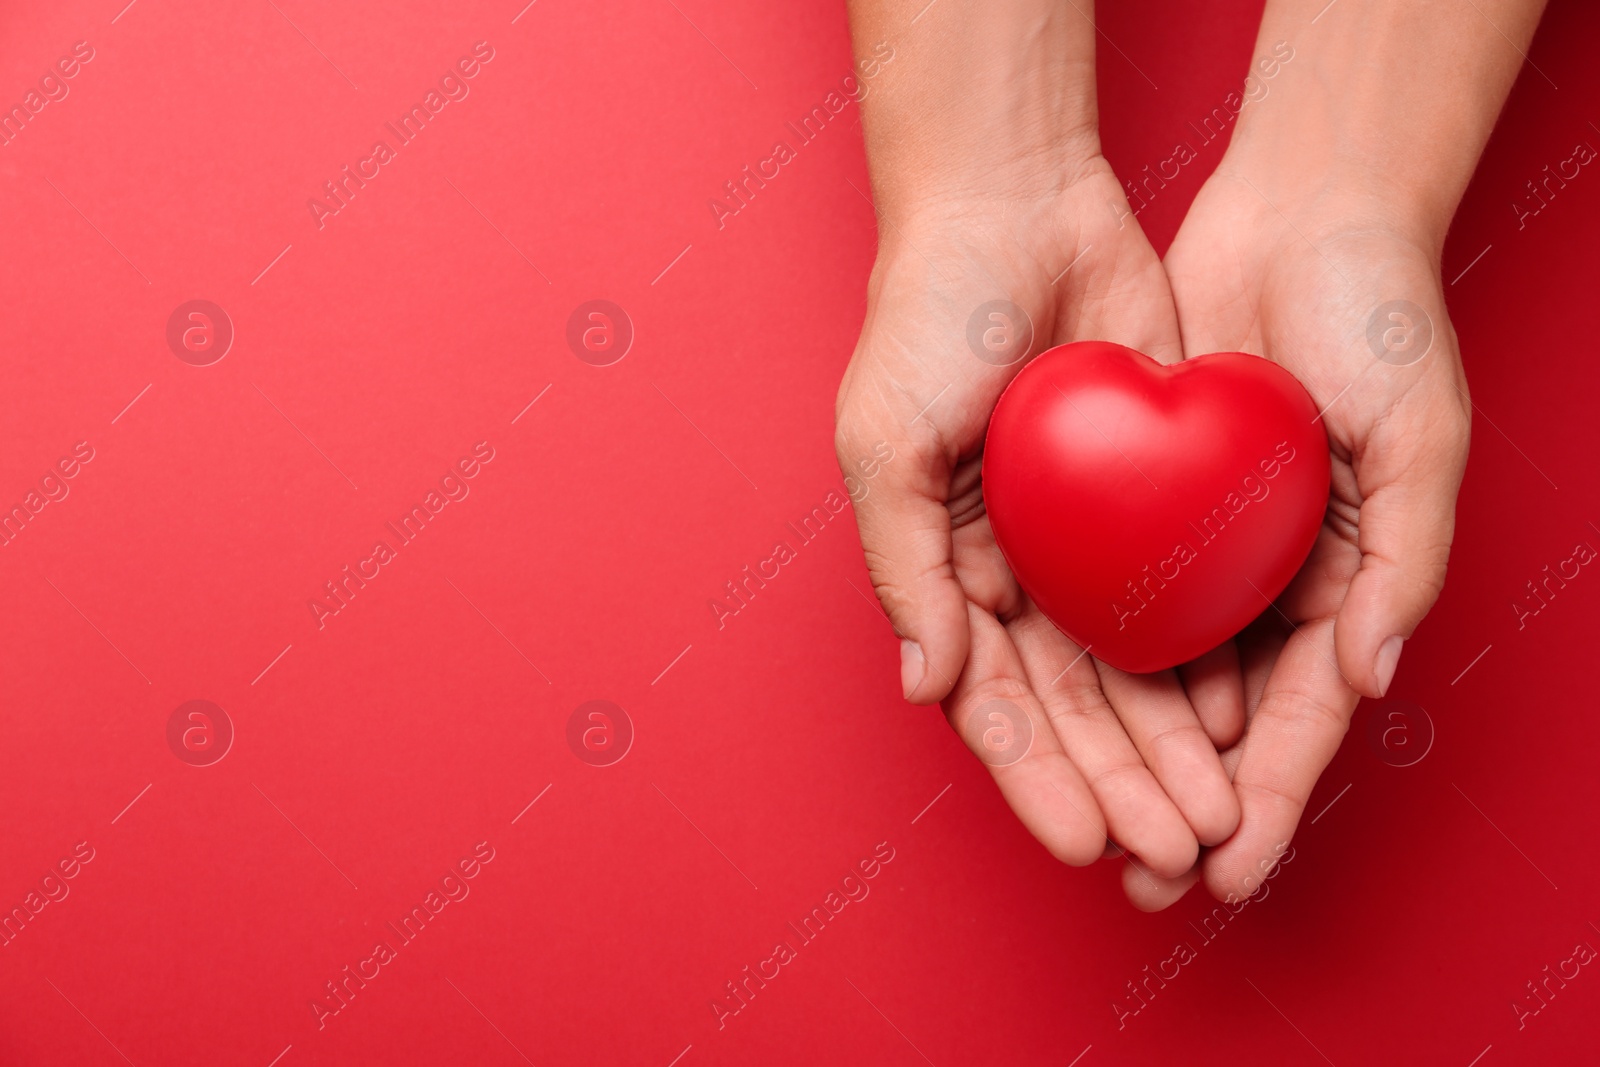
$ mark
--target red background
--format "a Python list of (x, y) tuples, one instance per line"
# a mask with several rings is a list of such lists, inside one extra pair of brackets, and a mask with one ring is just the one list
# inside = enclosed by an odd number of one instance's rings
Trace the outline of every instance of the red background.
[[(58, 458), (86, 439), (96, 456), (0, 555), (4, 681), (0, 908), (14, 908), (82, 841), (95, 856), (0, 952), (0, 1060), (7, 1064), (626, 1063), (1098, 1064), (1102, 1063), (1592, 1063), (1600, 978), (1585, 969), (1520, 1028), (1513, 1003), (1582, 941), (1599, 947), (1593, 650), (1600, 579), (1583, 572), (1520, 631), (1512, 598), (1582, 541), (1598, 547), (1593, 295), (1600, 178), (1584, 171), (1521, 229), (1511, 203), (1580, 141), (1600, 146), (1595, 12), (1576, 2), (1554, 3), (1451, 236), (1443, 270), (1478, 410), (1448, 589), (1407, 650), (1392, 696), (1426, 707), (1438, 735), (1421, 763), (1391, 767), (1368, 740), (1369, 702), (1318, 787), (1288, 866), (1211, 942), (1195, 931), (1211, 904), (1194, 893), (1164, 914), (1139, 915), (1122, 900), (1116, 861), (1067, 870), (1028, 837), (940, 715), (899, 701), (896, 643), (870, 594), (849, 513), (842, 514), (720, 631), (707, 602), (841, 483), (830, 451), (833, 393), (859, 324), (875, 232), (853, 105), (720, 231), (706, 201), (835, 87), (852, 64), (840, 5), (645, 0), (360, 4), (100, 0), (4, 9), (0, 101), (17, 101), (80, 39), (96, 56), (0, 155), (6, 206), (0, 326), (0, 505), (20, 502)], [(1105, 143), (1125, 173), (1157, 161), (1243, 78), (1259, 2), (1102, 4)], [(496, 50), (470, 88), (320, 230), (305, 204), (480, 39)], [(307, 603), (480, 440), (496, 451), (470, 488), (320, 631)], [(495, 850), (469, 888), (320, 1029), (311, 1002), (481, 840)], [(883, 841), (894, 861), (723, 1028), (710, 1004)], [(568, 314), (596, 297), (625, 307), (637, 337), (620, 363), (594, 368), (566, 347)], [(195, 297), (222, 305), (237, 333), (224, 360), (195, 368), (167, 349), (167, 317)], [(220, 704), (237, 734), (220, 763), (192, 767), (168, 748), (167, 719), (191, 698)], [(567, 744), (568, 717), (593, 698), (624, 707), (636, 736), (620, 763), (590, 767)], [(1162, 248), (1221, 147), (1214, 144), (1141, 217)], [(1198, 955), (1119, 1029), (1116, 1003), (1182, 940)]]

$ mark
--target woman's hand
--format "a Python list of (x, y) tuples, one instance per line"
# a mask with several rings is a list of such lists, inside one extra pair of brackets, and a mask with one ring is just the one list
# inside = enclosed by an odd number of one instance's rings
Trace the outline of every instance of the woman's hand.
[[(1239, 640), (1250, 718), (1243, 740), (1223, 753), (1242, 805), (1239, 830), (1194, 872), (1164, 885), (1147, 904), (1170, 903), (1201, 875), (1218, 898), (1252, 893), (1291, 838), (1318, 777), (1336, 751), (1360, 696), (1380, 697), (1390, 688), (1404, 645), (1441, 591), (1453, 531), (1454, 505), (1466, 460), (1471, 411), (1455, 336), (1446, 312), (1439, 264), (1445, 233), (1521, 63), (1544, 0), (1480, 0), (1466, 18), (1444, 18), (1429, 0), (1268, 0), (1256, 53), (1292, 46), (1297, 57), (1241, 115), (1225, 157), (1198, 197), (1166, 257), (1186, 355), (1237, 349), (1274, 359), (1297, 376), (1316, 402), (1334, 458), (1325, 526), (1305, 566), (1286, 591)], [(1415, 63), (1418, 54), (1451, 56), (1442, 68)]]
[(1247, 896), (1291, 837), (1316, 781), (1340, 744), (1359, 697), (1381, 697), (1390, 686), (1403, 646), (1436, 599), (1444, 581), (1457, 495), (1467, 455), (1471, 407), (1438, 271), (1442, 232), (1432, 233), (1381, 202), (1334, 194), (1278, 205), (1267, 198), (1286, 188), (1280, 179), (1225, 164), (1203, 189), (1167, 257), (1186, 354), (1236, 350), (1263, 355), (1290, 370), (1310, 392), (1328, 434), (1333, 462), (1330, 498), (1322, 531), (1300, 575), (1239, 642), (1249, 690), (1249, 724), (1240, 743), (1223, 753), (1243, 809), (1239, 831), (1206, 857), (1202, 871), (1213, 894)]
[[(881, 251), (871, 278), (865, 326), (839, 393), (837, 447), (847, 476), (885, 440), (895, 451), (856, 510), (872, 581), (902, 643), (901, 677), (908, 700), (943, 703), (952, 724), (990, 768), (1009, 804), (1037, 838), (1066, 863), (1087, 864), (1102, 855), (1107, 831), (1156, 876), (1179, 876), (1194, 864), (1199, 844), (1217, 844), (1233, 832), (1239, 811), (1215, 748), (1236, 738), (1243, 724), (1242, 684), (1231, 651), (1187, 670), (1188, 693), (1175, 672), (1135, 677), (1098, 663), (1056, 629), (1022, 593), (995, 543), (981, 495), (982, 448), (992, 407), (1027, 358), (1054, 344), (1085, 338), (1114, 339), (1171, 362), (1179, 356), (1177, 325), (1162, 266), (1129, 213), (1118, 182), (1097, 154), (1055, 172), (1059, 186), (1043, 195), (931, 203), (881, 225)], [(1135, 865), (1139, 881), (1159, 885)]]
[(862, 110), (880, 240), (861, 337), (839, 392), (836, 446), (843, 473), (853, 477), (884, 443), (895, 451), (855, 507), (871, 579), (900, 641), (904, 695), (915, 703), (941, 702), (953, 725), (990, 768), (1009, 804), (1036, 837), (1065, 862), (1085, 865), (1104, 854), (1107, 833), (1133, 854), (1129, 869), (1150, 892), (1192, 868), (1200, 845), (1226, 840), (1238, 821), (1238, 804), (1216, 751), (1243, 729), (1243, 680), (1229, 649), (1183, 671), (1133, 677), (1098, 663), (1057, 631), (1020, 590), (994, 541), (981, 493), (982, 448), (990, 414), (1001, 392), (1029, 357), (1056, 343), (1093, 338), (1118, 341), (1172, 362), (1181, 352), (1168, 280), (1099, 149), (1091, 4), (1016, 0), (998, 6), (978, 0), (852, 0), (851, 20), (858, 53), (888, 41), (896, 59), (873, 83)]

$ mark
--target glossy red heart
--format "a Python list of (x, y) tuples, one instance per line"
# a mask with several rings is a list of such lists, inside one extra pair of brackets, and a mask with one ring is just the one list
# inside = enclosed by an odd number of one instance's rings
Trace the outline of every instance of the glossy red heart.
[(1049, 349), (1024, 368), (1001, 395), (988, 428), (983, 465), (983, 495), (996, 540), (1023, 589), (1063, 632), (1105, 662), (1129, 672), (1150, 672), (1177, 666), (1220, 645), (1265, 611), (1304, 563), (1319, 532), (1329, 496), (1330, 461), (1325, 433), (1313, 401), (1292, 374), (1264, 358), (1240, 353), (1214, 353), (1166, 366), (1132, 349), (1106, 342), (1079, 342)]

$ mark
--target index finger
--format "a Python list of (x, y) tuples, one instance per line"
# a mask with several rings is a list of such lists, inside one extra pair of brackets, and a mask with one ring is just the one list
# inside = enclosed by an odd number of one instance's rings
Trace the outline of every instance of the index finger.
[(1229, 840), (1211, 851), (1204, 860), (1204, 877), (1208, 890), (1219, 899), (1242, 898), (1255, 891), (1289, 843), (1318, 778), (1336, 753), (1360, 697), (1339, 672), (1334, 652), (1334, 618), (1325, 616), (1299, 627), (1287, 640), (1266, 683), (1259, 706), (1247, 727), (1234, 780), (1241, 811), (1238, 829)]

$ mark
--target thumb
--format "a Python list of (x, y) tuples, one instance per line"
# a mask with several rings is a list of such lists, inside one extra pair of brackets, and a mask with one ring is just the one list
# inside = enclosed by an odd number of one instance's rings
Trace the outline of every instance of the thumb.
[(880, 435), (852, 420), (850, 399), (844, 398), (836, 441), (838, 460), (854, 501), (860, 536), (872, 583), (896, 634), (901, 638), (901, 678), (904, 697), (915, 704), (934, 704), (950, 694), (966, 660), (970, 642), (966, 596), (953, 567), (951, 514), (946, 506), (951, 468), (933, 430), (921, 440), (902, 433)]
[(1454, 508), (1465, 465), (1470, 425), (1465, 392), (1456, 390), (1454, 382), (1435, 379), (1427, 397), (1406, 396), (1366, 441), (1356, 465), (1356, 478), (1363, 495), (1358, 522), (1361, 560), (1335, 621), (1335, 649), (1341, 672), (1352, 687), (1369, 698), (1383, 697), (1392, 682), (1404, 643), (1436, 601), (1442, 587), (1454, 528)]

